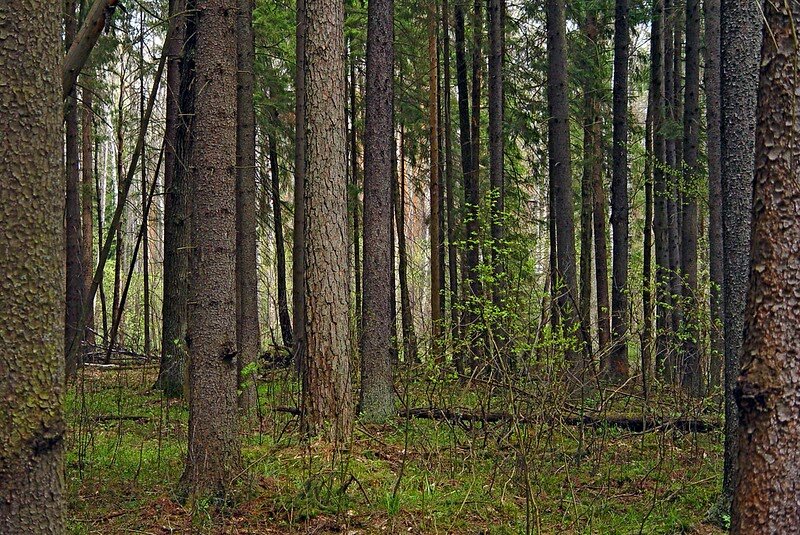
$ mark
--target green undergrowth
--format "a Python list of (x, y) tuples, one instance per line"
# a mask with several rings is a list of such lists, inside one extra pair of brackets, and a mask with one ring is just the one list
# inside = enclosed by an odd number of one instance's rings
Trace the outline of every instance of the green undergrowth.
[[(243, 464), (246, 468), (235, 490), (224, 504), (200, 500), (189, 510), (178, 501), (177, 488), (186, 452), (187, 408), (182, 402), (169, 402), (152, 390), (154, 369), (100, 370), (86, 369), (68, 396), (67, 482), (69, 530), (73, 533), (617, 533), (719, 533), (701, 521), (717, 499), (721, 467), (720, 433), (686, 434), (671, 430), (637, 433), (611, 426), (586, 427), (562, 424), (546, 403), (523, 402), (508, 389), (479, 392), (480, 386), (445, 381), (433, 391), (430, 380), (407, 381), (399, 398), (410, 405), (478, 409), (526, 414), (530, 421), (459, 422), (399, 417), (383, 425), (356, 425), (352, 442), (339, 452), (322, 442), (300, 440), (296, 417), (273, 408), (294, 405), (297, 384), (278, 374), (259, 384), (260, 418), (242, 432)], [(642, 411), (630, 395), (603, 400), (588, 395), (581, 403), (587, 409), (605, 403), (616, 413)], [(674, 401), (664, 401), (660, 415), (676, 412)], [(574, 408), (574, 400), (559, 405)]]

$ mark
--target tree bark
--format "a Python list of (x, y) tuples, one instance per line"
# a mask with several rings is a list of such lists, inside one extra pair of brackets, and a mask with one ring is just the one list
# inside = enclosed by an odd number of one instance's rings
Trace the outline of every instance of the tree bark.
[(353, 420), (353, 408), (350, 398), (350, 381), (349, 282), (346, 269), (348, 254), (347, 228), (345, 112), (344, 50), (343, 33), (344, 21), (343, 4), (334, 0), (307, 0), (307, 32), (305, 45), (306, 131), (306, 176), (304, 196), (306, 220), (315, 224), (305, 225), (305, 269), (306, 339), (307, 359), (303, 385), (303, 428), (310, 435), (320, 434), (339, 447), (344, 446), (351, 432)]
[(401, 122), (399, 141), (400, 162), (398, 176), (393, 185), (395, 190), (394, 199), (394, 212), (398, 238), (398, 265), (401, 302), (401, 322), (403, 337), (404, 358), (406, 362), (418, 362), (417, 344), (413, 320), (408, 283), (408, 261), (405, 231), (405, 200), (406, 196), (405, 185), (405, 140), (403, 124)]
[[(505, 204), (504, 153), (504, 135), (503, 131), (504, 115), (503, 70), (505, 12), (505, 0), (489, 0), (488, 5), (489, 37), (488, 80), (489, 124), (490, 186), (490, 231), (492, 242), (491, 259), (494, 277), (491, 294), (492, 302), (499, 313), (503, 307), (503, 279), (505, 272), (503, 264), (504, 214)], [(502, 339), (503, 322), (494, 322), (495, 337)]]
[(720, 387), (723, 370), (723, 361), (725, 345), (723, 328), (724, 314), (723, 292), (724, 282), (722, 220), (722, 206), (720, 114), (720, 75), (720, 0), (704, 0), (705, 30), (705, 50), (704, 83), (706, 99), (706, 113), (709, 215), (709, 236), (710, 317), (711, 323), (710, 340), (709, 389), (713, 390)]
[(93, 127), (93, 93), (91, 88), (83, 88), (82, 93), (83, 106), (82, 111), (82, 170), (81, 197), (82, 225), (81, 266), (84, 292), (83, 303), (85, 317), (84, 324), (84, 339), (88, 345), (93, 345), (95, 340), (94, 299), (89, 299), (88, 291), (91, 287), (95, 263), (93, 239), (93, 227), (92, 206), (94, 197), (93, 154), (95, 145)]
[(238, 362), (236, 332), (236, 229), (237, 79), (237, 6), (235, 0), (197, 0), (195, 73), (197, 87), (203, 89), (196, 92), (192, 150), (189, 158), (191, 178), (191, 241), (187, 344), (189, 352), (189, 408), (188, 451), (182, 484), (192, 499), (223, 495), (230, 489), (241, 466), (237, 419)]
[(258, 315), (258, 280), (256, 243), (257, 237), (255, 159), (255, 112), (253, 95), (255, 46), (252, 21), (254, 5), (254, 0), (237, 0), (238, 14), (236, 21), (237, 45), (236, 152), (236, 324), (237, 332), (239, 388), (239, 408), (245, 411), (251, 411), (256, 405), (256, 373), (252, 368), (256, 364), (260, 349), (260, 331)]
[[(547, 88), (548, 106), (548, 142), (550, 186), (553, 193), (553, 212), (556, 235), (557, 253), (557, 272), (559, 280), (558, 303), (562, 326), (567, 337), (579, 335), (580, 322), (576, 307), (578, 296), (576, 272), (571, 168), (567, 71), (565, 4), (563, 0), (547, 0), (547, 52), (548, 74)], [(580, 353), (567, 348), (566, 358), (574, 373), (581, 375), (588, 363), (582, 361)]]
[(441, 189), (439, 168), (438, 83), (437, 24), (436, 1), (432, 0), (429, 5), (428, 22), (428, 51), (429, 57), (428, 120), (430, 152), (430, 220), (429, 224), (430, 246), (430, 280), (431, 288), (430, 292), (431, 312), (431, 351), (436, 361), (440, 360), (444, 350), (441, 338), (442, 334), (441, 297), (442, 297), (441, 278), (440, 249), (441, 245), (440, 208)]
[(0, 229), (0, 271), (3, 275), (0, 284), (0, 374), (4, 379), (0, 384), (0, 506), (0, 532), (8, 535), (59, 534), (64, 532), (64, 443), (65, 423), (63, 418), (64, 364), (63, 346), (65, 289), (64, 285), (63, 230), (64, 198), (62, 107), (63, 97), (57, 82), (61, 58), (61, 4), (23, 0), (0, 7), (0, 79), (0, 95), (4, 118), (3, 135), (0, 139)]
[(449, 0), (443, 0), (442, 7), (443, 51), (443, 96), (445, 139), (445, 181), (447, 241), (449, 288), (450, 334), (452, 342), (458, 337), (458, 249), (456, 243), (456, 225), (453, 156), (452, 143), (451, 82)]
[(292, 276), (293, 334), (293, 350), (296, 372), (302, 377), (305, 366), (305, 295), (304, 291), (305, 269), (305, 208), (304, 204), (305, 176), (306, 131), (305, 116), (306, 100), (305, 75), (306, 6), (306, 0), (296, 0), (296, 33), (295, 38), (296, 66), (294, 74), (295, 102), (295, 124), (293, 216)]
[(356, 330), (355, 337), (359, 340), (361, 331), (362, 291), (361, 225), (359, 192), (360, 188), (357, 136), (357, 77), (355, 53), (352, 49), (353, 45), (352, 40), (349, 44), (349, 78), (346, 82), (350, 98), (348, 113), (350, 122), (348, 147), (349, 151), (349, 184), (348, 199), (351, 205), (348, 210), (352, 217), (353, 269), (355, 308), (354, 313), (356, 320)]
[(653, 377), (653, 343), (652, 262), (653, 232), (653, 163), (654, 159), (653, 140), (654, 97), (653, 86), (651, 82), (648, 92), (648, 103), (645, 128), (645, 164), (644, 168), (645, 192), (645, 211), (643, 249), (642, 313), (643, 321), (641, 340), (641, 368), (643, 393), (646, 400), (649, 396), (650, 383)]
[[(733, 501), (731, 533), (797, 533), (800, 529), (800, 451), (797, 447), (800, 436), (800, 396), (800, 354), (797, 349), (800, 336), (800, 305), (797, 294), (800, 283), (800, 191), (797, 168), (800, 156), (796, 137), (800, 132), (800, 112), (796, 108), (799, 47), (794, 29), (800, 21), (800, 7), (795, 3), (776, 3), (764, 2), (763, 15), (766, 27), (761, 53), (755, 150), (755, 179), (753, 189), (752, 257), (750, 263), (750, 282), (745, 313), (745, 326), (741, 374), (735, 391), (741, 424), (738, 430), (738, 474)], [(723, 56), (727, 76), (731, 65)], [(750, 35), (739, 33), (739, 40)]]
[(391, 243), (393, 169), (391, 160), (395, 149), (392, 112), (393, 106), (394, 31), (393, 24), (394, 7), (393, 0), (372, 0), (368, 5), (366, 69), (366, 106), (364, 148), (364, 203), (363, 220), (364, 242), (363, 299), (361, 344), (361, 377), (360, 412), (362, 420), (369, 422), (383, 422), (394, 414), (394, 397), (391, 360), (391, 323), (394, 319), (391, 312), (391, 303), (394, 294)]
[[(166, 119), (164, 153), (164, 245), (162, 323), (162, 347), (158, 380), (155, 386), (162, 390), (167, 397), (180, 397), (184, 392), (184, 373), (187, 362), (187, 350), (186, 345), (189, 256), (188, 249), (190, 243), (189, 194), (188, 160), (191, 149), (195, 91), (195, 28), (194, 0), (170, 0), (170, 22), (173, 30), (167, 43), (168, 64), (166, 98)], [(187, 8), (193, 11), (186, 14)]]
[(104, 28), (108, 27), (111, 18), (120, 0), (95, 0), (88, 12), (80, 31), (75, 38), (71, 40), (61, 70), (63, 97), (68, 96), (72, 91), (82, 69)]
[[(629, 249), (628, 151), (628, 82), (630, 38), (629, 33), (629, 0), (616, 0), (615, 5), (614, 40), (614, 70), (612, 104), (612, 173), (611, 196), (612, 258), (611, 333), (612, 346), (608, 359), (608, 369), (616, 380), (626, 379), (629, 374), (628, 351), (627, 341), (629, 326), (628, 310), (629, 306), (628, 289)], [(646, 173), (645, 182), (651, 186), (649, 173)], [(650, 251), (646, 250), (645, 255), (649, 258)], [(649, 265), (647, 279), (649, 285)], [(648, 229), (648, 241), (650, 236)]]
[(733, 497), (736, 475), (738, 414), (733, 390), (740, 370), (751, 245), (751, 225), (759, 55), (761, 40), (762, 15), (758, 4), (744, 0), (723, 0), (721, 8), (721, 161), (723, 222), (725, 339), (725, 453), (723, 494), (728, 506)]

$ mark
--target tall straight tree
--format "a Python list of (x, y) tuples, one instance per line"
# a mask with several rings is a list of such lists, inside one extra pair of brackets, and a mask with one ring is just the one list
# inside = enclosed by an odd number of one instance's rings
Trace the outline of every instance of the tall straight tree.
[(686, 0), (685, 88), (683, 126), (683, 184), (682, 193), (684, 204), (682, 209), (681, 256), (682, 267), (681, 271), (684, 278), (683, 290), (684, 312), (686, 320), (684, 328), (688, 330), (684, 339), (681, 376), (683, 386), (692, 394), (697, 396), (701, 394), (703, 386), (700, 357), (698, 342), (699, 334), (698, 323), (700, 318), (697, 304), (698, 280), (698, 260), (697, 256), (698, 220), (697, 184), (699, 171), (698, 154), (699, 148), (700, 114), (699, 98), (700, 86), (700, 39), (701, 9), (700, 0)]
[(191, 148), (191, 126), (194, 115), (194, 58), (196, 38), (194, 31), (195, 17), (184, 14), (186, 10), (194, 7), (194, 0), (170, 0), (170, 24), (172, 28), (167, 46), (168, 60), (166, 98), (166, 119), (164, 153), (164, 246), (162, 321), (162, 342), (159, 375), (157, 385), (168, 398), (182, 396), (184, 389), (184, 372), (187, 361), (186, 342), (189, 256), (188, 249), (190, 241), (188, 156)]
[(800, 111), (796, 106), (799, 69), (797, 60), (800, 49), (795, 29), (800, 22), (800, 5), (795, 2), (778, 3), (764, 2), (763, 15), (766, 27), (761, 53), (755, 151), (755, 177), (753, 191), (752, 252), (741, 371), (736, 393), (741, 423), (738, 432), (738, 474), (733, 501), (731, 534), (738, 535), (753, 533), (800, 533), (800, 451), (797, 446), (800, 439), (800, 353), (797, 348), (800, 337), (800, 303), (797, 297), (800, 286), (800, 153), (797, 137), (800, 133)]
[(306, 8), (306, 0), (296, 0), (296, 17), (295, 44), (296, 62), (294, 76), (295, 99), (294, 176), (292, 269), (293, 341), (293, 351), (296, 370), (302, 375), (305, 359), (305, 304), (304, 281), (305, 259), (305, 208), (304, 204), (306, 135), (305, 114), (306, 101), (305, 74)]
[(395, 222), (397, 231), (398, 253), (398, 279), (400, 288), (401, 304), (401, 326), (403, 337), (404, 358), (405, 362), (414, 362), (418, 361), (417, 352), (417, 344), (412, 314), (408, 278), (408, 258), (405, 229), (405, 200), (406, 196), (405, 181), (406, 170), (405, 161), (405, 141), (404, 126), (401, 122), (399, 129), (399, 162), (398, 175), (393, 182), (394, 193), (393, 197)]
[(723, 368), (724, 344), (723, 320), (724, 316), (723, 289), (724, 283), (722, 221), (722, 195), (720, 145), (720, 74), (720, 0), (703, 0), (705, 24), (705, 45), (704, 87), (706, 99), (706, 119), (707, 141), (709, 221), (708, 225), (711, 335), (710, 358), (708, 380), (710, 390), (720, 387)]
[(391, 322), (395, 320), (390, 310), (394, 294), (391, 246), (393, 164), (392, 160), (395, 150), (393, 122), (393, 79), (394, 57), (393, 0), (372, 0), (368, 5), (366, 65), (366, 104), (364, 150), (364, 208), (363, 212), (364, 256), (361, 349), (361, 382), (360, 411), (363, 421), (381, 422), (394, 414), (391, 356)]
[[(89, 297), (88, 292), (92, 285), (95, 262), (94, 258), (92, 205), (94, 197), (93, 155), (95, 143), (95, 138), (93, 128), (93, 89), (88, 85), (84, 85), (82, 92), (81, 156), (81, 200), (82, 224), (81, 266), (83, 281), (84, 314), (85, 318), (83, 323), (85, 331), (84, 340), (89, 344), (93, 344), (95, 340), (94, 331), (95, 327), (94, 316), (94, 300)], [(84, 84), (88, 84), (88, 80), (84, 80)]]
[(759, 55), (761, 40), (762, 15), (758, 4), (747, 0), (722, 0), (721, 13), (721, 158), (723, 227), (725, 371), (724, 378), (725, 402), (725, 446), (723, 496), (728, 506), (733, 497), (736, 473), (738, 414), (734, 393), (740, 369), (751, 244), (751, 215), (752, 207)]
[(254, 0), (237, 0), (238, 13), (237, 20), (237, 103), (236, 112), (237, 124), (236, 147), (236, 315), (240, 395), (239, 406), (246, 411), (252, 409), (256, 402), (254, 371), (246, 372), (257, 360), (260, 347), (260, 332), (258, 316), (256, 229), (255, 133), (254, 84), (254, 35), (252, 21), (254, 5)]
[(450, 332), (452, 339), (457, 339), (458, 327), (458, 252), (456, 241), (456, 214), (452, 140), (451, 74), (450, 29), (450, 7), (449, 0), (443, 0), (442, 9), (443, 48), (442, 100), (444, 111), (445, 150), (445, 193), (447, 236), (447, 246), (449, 285)]
[(64, 245), (63, 218), (64, 203), (62, 106), (61, 77), (61, 5), (57, 2), (43, 4), (29, 0), (4, 4), (0, 9), (0, 101), (4, 117), (3, 135), (0, 139), (0, 229), (0, 271), (3, 275), (0, 284), (0, 374), (4, 378), (0, 385), (0, 502), (0, 532), (11, 535), (64, 533), (64, 468), (63, 459), (65, 426), (62, 409), (64, 372), (64, 260), (60, 253)]
[(504, 235), (503, 214), (505, 209), (504, 142), (503, 127), (504, 117), (503, 68), (504, 41), (505, 0), (488, 0), (489, 38), (488, 79), (489, 123), (490, 191), (491, 212), (490, 221), (490, 229), (493, 246), (490, 254), (496, 279), (492, 289), (492, 302), (499, 308), (502, 304), (502, 277), (504, 271), (501, 258), (502, 242)]
[(305, 330), (306, 359), (303, 380), (302, 420), (305, 431), (312, 435), (325, 432), (327, 440), (341, 446), (352, 430), (353, 409), (350, 397), (350, 380), (349, 283), (347, 271), (343, 269), (348, 260), (346, 172), (344, 49), (344, 5), (338, 0), (306, 0), (305, 78), (305, 122), (306, 128), (304, 205), (306, 222), (304, 227), (305, 249), (305, 275), (304, 296), (306, 309)]
[[(556, 230), (557, 270), (559, 286), (558, 305), (563, 329), (571, 336), (578, 333), (579, 319), (575, 305), (578, 301), (575, 248), (570, 149), (569, 115), (567, 73), (565, 0), (547, 0), (546, 8), (547, 22), (547, 63), (548, 135), (549, 174), (553, 203), (551, 214)], [(575, 372), (582, 373), (586, 363), (581, 362), (580, 352), (569, 351), (567, 356)]]
[(198, 90), (195, 97), (194, 136), (190, 158), (191, 186), (191, 241), (187, 344), (189, 351), (189, 409), (188, 452), (182, 484), (192, 498), (224, 494), (232, 485), (241, 463), (237, 429), (238, 360), (236, 338), (236, 187), (237, 109), (236, 86), (237, 80), (236, 31), (237, 3), (233, 0), (197, 0), (196, 47), (195, 67)]
[(428, 118), (430, 153), (430, 230), (431, 264), (430, 272), (431, 286), (430, 290), (432, 338), (431, 351), (437, 359), (441, 356), (442, 312), (442, 292), (441, 281), (442, 267), (440, 261), (441, 233), (440, 218), (440, 211), (441, 185), (440, 181), (439, 128), (438, 123), (439, 119), (437, 29), (437, 17), (436, 0), (430, 0), (428, 16), (428, 49), (429, 59)]
[(612, 142), (611, 220), (613, 245), (612, 250), (612, 281), (611, 314), (612, 347), (608, 360), (608, 370), (614, 379), (625, 379), (629, 373), (627, 342), (628, 330), (628, 296), (629, 228), (628, 171), (628, 72), (630, 39), (629, 34), (629, 0), (615, 0), (614, 46), (614, 65), (612, 105)]
[[(83, 301), (83, 276), (81, 264), (81, 216), (80, 193), (79, 146), (80, 139), (77, 96), (74, 89), (66, 98), (65, 118), (66, 128), (66, 145), (65, 149), (66, 169), (66, 200), (65, 219), (66, 275), (65, 338), (66, 374), (67, 380), (75, 376), (77, 368), (77, 351), (69, 351), (74, 339), (77, 343), (84, 338), (77, 335), (81, 318)], [(77, 33), (76, 0), (66, 0), (64, 4), (64, 29), (65, 45), (68, 50)]]

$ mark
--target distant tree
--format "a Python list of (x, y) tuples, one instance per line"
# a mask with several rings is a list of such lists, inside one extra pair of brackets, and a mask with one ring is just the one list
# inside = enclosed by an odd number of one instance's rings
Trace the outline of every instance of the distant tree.
[(723, 222), (725, 339), (725, 454), (723, 496), (728, 506), (733, 497), (736, 473), (738, 414), (734, 391), (740, 370), (751, 245), (751, 215), (752, 207), (759, 55), (761, 44), (762, 15), (758, 4), (745, 0), (722, 0), (721, 15), (721, 161)]
[(343, 29), (344, 21), (343, 4), (335, 0), (306, 0), (305, 79), (305, 122), (306, 128), (304, 200), (305, 280), (305, 358), (303, 378), (302, 420), (305, 431), (310, 435), (323, 434), (328, 440), (341, 446), (349, 436), (354, 421), (350, 387), (349, 279), (346, 267), (348, 257), (346, 179), (344, 48)]
[(393, 77), (394, 59), (393, 0), (372, 0), (368, 5), (366, 72), (366, 106), (364, 148), (364, 201), (363, 220), (364, 244), (363, 299), (361, 345), (361, 380), (360, 413), (363, 421), (380, 422), (394, 414), (394, 396), (391, 361), (391, 302), (393, 298), (391, 242), (393, 169), (392, 156), (395, 150), (393, 120)]
[[(800, 439), (800, 352), (797, 347), (800, 336), (800, 183), (797, 137), (800, 133), (800, 112), (796, 105), (799, 70), (797, 60), (800, 49), (795, 29), (800, 20), (800, 6), (796, 3), (766, 3), (762, 7), (766, 27), (761, 50), (755, 152), (755, 177), (753, 192), (752, 256), (750, 262), (750, 283), (747, 299), (741, 373), (736, 390), (740, 422), (738, 430), (738, 474), (733, 501), (731, 533), (736, 535), (754, 533), (800, 533), (800, 451), (797, 446)], [(738, 39), (749, 36), (740, 32)]]
[(64, 442), (65, 424), (62, 413), (64, 370), (64, 207), (62, 93), (60, 83), (62, 5), (57, 2), (45, 4), (28, 0), (0, 6), (0, 106), (3, 110), (3, 132), (0, 138), (0, 229), (0, 346), (0, 437), (0, 532), (8, 535), (59, 534), (64, 532)]
[(196, 92), (192, 148), (189, 161), (191, 177), (191, 240), (187, 344), (189, 352), (189, 419), (187, 459), (182, 483), (191, 498), (224, 494), (231, 486), (241, 464), (237, 419), (238, 362), (236, 336), (236, 143), (237, 119), (236, 4), (234, 0), (197, 0), (196, 45), (195, 67), (197, 87), (203, 89)]

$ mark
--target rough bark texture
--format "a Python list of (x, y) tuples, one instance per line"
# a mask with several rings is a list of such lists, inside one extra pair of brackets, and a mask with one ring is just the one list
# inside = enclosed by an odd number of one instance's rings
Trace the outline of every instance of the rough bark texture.
[(394, 398), (391, 361), (391, 303), (394, 292), (391, 275), (393, 268), (391, 251), (392, 197), (393, 170), (392, 157), (395, 149), (392, 114), (393, 104), (394, 32), (393, 26), (394, 0), (372, 0), (368, 5), (368, 17), (366, 63), (366, 106), (364, 148), (364, 206), (363, 210), (364, 256), (361, 348), (361, 378), (360, 413), (363, 420), (369, 422), (382, 422), (394, 414)]
[(430, 279), (431, 287), (430, 291), (431, 313), (431, 350), (434, 358), (439, 359), (444, 349), (441, 338), (442, 332), (442, 289), (441, 284), (442, 266), (440, 262), (441, 233), (440, 220), (440, 207), (441, 191), (439, 161), (438, 90), (437, 18), (436, 2), (434, 1), (429, 4), (428, 23), (429, 83), (428, 94), (428, 119), (430, 154), (430, 215), (429, 226), (430, 248)]
[(93, 345), (95, 340), (94, 299), (87, 296), (92, 285), (95, 263), (94, 254), (92, 205), (94, 197), (93, 155), (94, 147), (93, 118), (93, 93), (91, 87), (82, 89), (82, 154), (81, 158), (82, 164), (81, 203), (82, 221), (81, 267), (83, 280), (84, 300), (84, 339), (88, 344)]
[(305, 295), (306, 317), (305, 329), (306, 359), (303, 386), (303, 422), (306, 433), (323, 435), (332, 442), (342, 447), (352, 431), (353, 411), (350, 395), (349, 281), (346, 267), (348, 257), (346, 171), (344, 51), (343, 32), (343, 4), (334, 0), (307, 0), (307, 32), (305, 45), (306, 131), (306, 175), (304, 196), (305, 204)]
[[(548, 142), (550, 186), (553, 196), (553, 213), (557, 246), (558, 302), (562, 327), (569, 337), (574, 335), (580, 326), (576, 306), (578, 297), (574, 235), (574, 224), (571, 169), (567, 69), (565, 5), (563, 0), (547, 0), (547, 37), (548, 77), (547, 86), (548, 108)], [(578, 352), (568, 351), (567, 360), (580, 373), (585, 366)]]
[(732, 508), (732, 533), (737, 535), (755, 533), (799, 533), (800, 529), (800, 410), (800, 353), (797, 348), (800, 335), (800, 184), (797, 171), (800, 160), (800, 147), (795, 136), (800, 135), (800, 111), (797, 107), (798, 43), (794, 29), (800, 21), (800, 6), (795, 2), (780, 3), (764, 2), (764, 15), (766, 27), (761, 53), (755, 152), (755, 176), (753, 201), (752, 252), (741, 371), (736, 390), (740, 421), (738, 433), (738, 474)]
[(186, 339), (190, 228), (188, 205), (188, 157), (191, 151), (192, 131), (194, 108), (194, 59), (196, 41), (194, 31), (196, 18), (193, 13), (187, 16), (184, 12), (187, 7), (194, 7), (193, 0), (189, 4), (184, 0), (171, 0), (170, 5), (171, 22), (174, 28), (167, 45), (168, 62), (166, 100), (166, 118), (164, 156), (164, 244), (162, 322), (162, 347), (158, 382), (156, 386), (162, 390), (167, 397), (180, 397), (184, 392), (184, 372), (187, 361)]
[[(628, 292), (629, 235), (628, 164), (628, 81), (630, 37), (629, 32), (629, 0), (615, 0), (614, 46), (614, 69), (612, 105), (612, 172), (611, 195), (612, 257), (611, 330), (612, 347), (608, 360), (608, 369), (612, 376), (618, 380), (627, 378), (629, 371), (627, 339), (629, 326), (628, 311), (629, 305)], [(645, 180), (650, 183), (649, 172)], [(649, 256), (649, 249), (645, 254)]]
[(700, 168), (698, 162), (700, 123), (699, 93), (700, 89), (700, 34), (701, 12), (700, 0), (686, 0), (685, 90), (684, 95), (683, 138), (683, 183), (682, 194), (684, 203), (682, 211), (681, 253), (683, 285), (684, 316), (686, 320), (684, 326), (685, 337), (683, 347), (681, 377), (682, 384), (690, 394), (698, 396), (702, 393), (703, 383), (698, 342), (700, 334), (699, 325), (700, 321), (697, 296), (698, 286), (698, 203), (697, 199)]
[[(84, 338), (79, 333), (83, 302), (83, 282), (81, 246), (81, 214), (80, 191), (79, 148), (80, 141), (78, 123), (79, 123), (77, 97), (74, 90), (67, 96), (65, 117), (66, 129), (66, 196), (65, 225), (66, 265), (66, 294), (64, 347), (67, 358), (66, 367), (66, 376), (68, 380), (75, 376), (77, 368), (77, 358), (80, 352), (70, 352), (70, 346), (74, 340), (80, 341)], [(67, 0), (64, 4), (65, 45), (69, 47), (75, 37), (77, 30), (77, 22), (75, 13), (76, 5), (74, 0)]]
[(306, 98), (305, 79), (306, 0), (296, 0), (296, 67), (294, 75), (295, 101), (295, 122), (293, 224), (292, 267), (292, 275), (293, 335), (293, 350), (296, 371), (301, 376), (305, 360), (305, 314), (304, 281), (305, 257), (305, 209), (304, 205), (306, 136), (305, 115)]
[(738, 418), (734, 390), (739, 373), (742, 350), (746, 297), (750, 254), (756, 113), (759, 55), (761, 39), (761, 14), (758, 4), (747, 0), (723, 0), (721, 12), (721, 122), (721, 143), (723, 218), (725, 341), (725, 453), (723, 495), (728, 504), (732, 501), (735, 478)]
[(237, 74), (236, 51), (236, 28), (237, 6), (234, 0), (197, 0), (197, 12), (195, 69), (198, 90), (195, 98), (194, 137), (189, 166), (191, 174), (191, 244), (187, 344), (189, 352), (189, 408), (188, 453), (182, 482), (191, 497), (224, 494), (231, 486), (241, 464), (237, 431), (237, 370), (235, 269), (236, 265), (236, 91)]
[(65, 426), (62, 413), (64, 370), (64, 260), (61, 254), (64, 246), (63, 220), (64, 206), (62, 96), (59, 82), (61, 56), (61, 6), (58, 2), (43, 4), (29, 0), (0, 5), (0, 8), (0, 92), (0, 107), (3, 111), (4, 121), (0, 138), (0, 229), (0, 349), (0, 437), (0, 532), (9, 535), (48, 534), (58, 535), (64, 532), (63, 489), (63, 455)]
[(723, 368), (724, 344), (723, 322), (724, 314), (723, 292), (724, 282), (723, 259), (721, 163), (720, 156), (721, 145), (720, 130), (720, 75), (720, 0), (704, 0), (705, 30), (705, 52), (704, 85), (706, 100), (706, 116), (708, 175), (709, 221), (708, 227), (710, 292), (710, 317), (711, 321), (710, 342), (710, 358), (708, 380), (709, 390), (720, 388)]
[(260, 332), (258, 314), (256, 232), (257, 234), (255, 160), (255, 139), (254, 78), (253, 72), (255, 52), (252, 20), (254, 4), (253, 0), (237, 0), (238, 14), (236, 21), (237, 69), (237, 81), (236, 116), (237, 122), (236, 143), (236, 313), (239, 378), (239, 407), (246, 411), (253, 409), (256, 402), (256, 391), (255, 374), (252, 368), (258, 358), (260, 347)]
[[(275, 239), (278, 300), (278, 314), (283, 344), (288, 348), (292, 348), (293, 340), (291, 317), (288, 304), (286, 274), (285, 242), (284, 237), (279, 167), (277, 144), (277, 137), (274, 130), (268, 135), (268, 148), (270, 164), (271, 188), (271, 194)], [(270, 107), (269, 112), (273, 127), (277, 127), (279, 119), (276, 107)]]
[[(495, 278), (491, 295), (493, 304), (502, 310), (504, 268), (503, 263), (503, 251), (504, 227), (503, 222), (505, 205), (504, 152), (504, 136), (503, 132), (504, 114), (503, 69), (505, 0), (489, 0), (488, 5), (489, 36), (488, 79), (489, 126), (490, 192), (490, 231), (493, 244), (491, 258)], [(502, 331), (502, 325), (495, 325), (493, 329)], [(496, 332), (494, 336), (502, 336), (502, 332)]]

